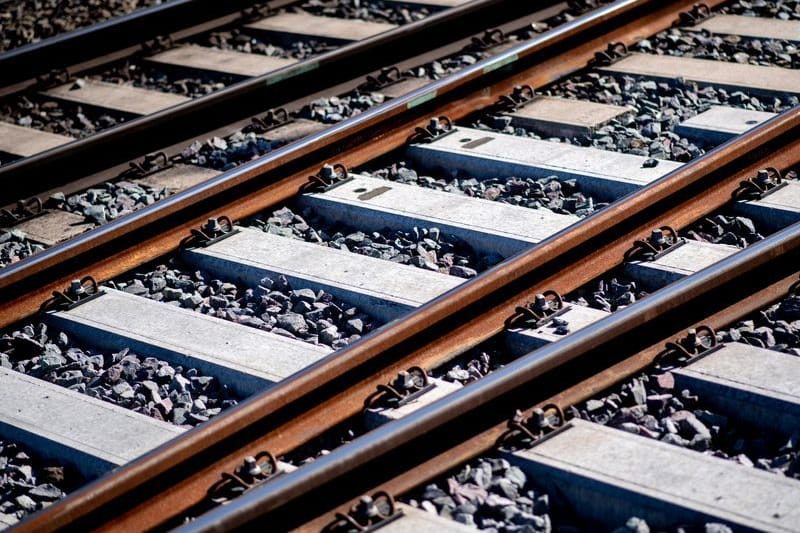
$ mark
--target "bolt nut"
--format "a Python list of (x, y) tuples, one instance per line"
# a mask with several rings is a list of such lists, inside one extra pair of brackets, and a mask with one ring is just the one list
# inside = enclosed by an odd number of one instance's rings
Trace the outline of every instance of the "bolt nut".
[(333, 166), (329, 164), (325, 164), (321, 169), (320, 173), (320, 177), (324, 179), (328, 180), (332, 179), (335, 175), (335, 171)]
[(548, 309), (548, 303), (545, 296), (542, 294), (536, 294), (534, 301), (534, 309), (538, 311), (543, 311)]
[(222, 229), (217, 218), (209, 218), (205, 224), (203, 229), (210, 233), (217, 233), (223, 230)]
[(244, 465), (246, 470), (249, 475), (253, 477), (257, 477), (261, 475), (263, 471), (261, 467), (253, 456), (249, 456), (244, 459)]
[(393, 384), (398, 390), (405, 391), (413, 388), (414, 384), (414, 378), (409, 372), (405, 371), (400, 371), (394, 381)]
[(71, 282), (69, 287), (67, 291), (70, 296), (79, 296), (85, 294), (85, 289), (79, 279), (75, 279), (71, 281)]
[(652, 230), (650, 238), (651, 243), (657, 246), (663, 245), (665, 242), (665, 238), (663, 233), (660, 229)]

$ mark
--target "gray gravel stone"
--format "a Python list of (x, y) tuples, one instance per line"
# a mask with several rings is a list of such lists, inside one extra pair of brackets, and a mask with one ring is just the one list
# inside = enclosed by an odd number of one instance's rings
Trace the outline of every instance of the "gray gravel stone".
[(191, 98), (196, 98), (204, 96), (237, 82), (241, 78), (220, 74), (211, 74), (197, 73), (191, 76), (187, 76), (179, 71), (172, 71), (157, 65), (133, 59), (129, 59), (102, 72), (91, 76), (92, 79), (120, 85), (181, 95)]
[[(401, 497), (404, 503), (476, 528), (481, 531), (504, 533), (509, 532), (542, 533), (554, 531), (567, 532), (597, 532), (596, 528), (589, 526), (586, 519), (578, 515), (581, 510), (575, 509), (556, 495), (550, 495), (541, 490), (532, 479), (516, 467), (511, 467), (507, 461), (491, 457), (481, 457), (472, 461), (456, 472)], [(647, 533), (651, 530), (645, 520), (632, 516), (622, 527), (612, 530), (616, 533)], [(671, 529), (676, 532), (701, 530), (722, 532), (726, 526), (712, 523), (693, 528)]]
[[(11, 367), (16, 370), (161, 420), (171, 421), (180, 425), (197, 423), (199, 418), (176, 421), (173, 411), (177, 406), (185, 409), (187, 414), (195, 414), (206, 419), (237, 403), (237, 398), (213, 377), (201, 375), (196, 369), (171, 366), (168, 362), (149, 357), (141, 358), (125, 349), (116, 353), (106, 353), (75, 344), (63, 332), (49, 331), (44, 323), (38, 322), (15, 330), (6, 331), (0, 338), (0, 352), (4, 353)], [(198, 408), (197, 399), (202, 401), (203, 408)]]
[(107, 110), (96, 110), (73, 104), (59, 102), (38, 94), (27, 94), (19, 96), (10, 96), (0, 101), (0, 120), (22, 126), (53, 133), (61, 134), (77, 138), (82, 138), (124, 122), (128, 118), (123, 114)]
[(464, 277), (471, 277), (502, 260), (498, 255), (478, 255), (464, 241), (453, 235), (443, 233), (437, 228), (414, 227), (411, 231), (395, 230), (388, 228), (368, 234), (348, 225), (328, 222), (309, 208), (302, 209), (299, 215), (287, 206), (269, 213), (260, 214), (242, 222), (243, 225), (255, 227), (269, 233), (290, 237), (368, 256), (414, 266), (424, 269)]
[(384, 102), (385, 98), (380, 92), (361, 93), (356, 91), (347, 95), (326, 97), (318, 99), (303, 107), (298, 113), (299, 117), (318, 121), (327, 124), (333, 124), (356, 115), (368, 109)]
[[(655, 368), (628, 380), (623, 384), (574, 407), (569, 411), (574, 416), (675, 445), (690, 448), (746, 465), (767, 470), (800, 479), (800, 433), (793, 435), (789, 438), (740, 424), (716, 412), (705, 403), (704, 399), (693, 394), (688, 390), (677, 390), (667, 362), (660, 368)], [(725, 331), (718, 334), (719, 340), (727, 340)], [(752, 322), (744, 327), (752, 328)]]
[(107, 182), (83, 193), (74, 194), (62, 201), (51, 199), (48, 203), (48, 207), (59, 208), (67, 211), (84, 215), (96, 224), (100, 225), (153, 203), (170, 195), (171, 191), (165, 188), (158, 189), (145, 185), (123, 180), (113, 182)]
[[(308, 0), (299, 5), (302, 10), (316, 15), (329, 16), (350, 19), (356, 19), (379, 22), (388, 22), (400, 25), (420, 20), (428, 16), (432, 11), (425, 7), (414, 8), (393, 3), (388, 3), (377, 0)], [(289, 8), (288, 11), (298, 11), (298, 8)]]
[(608, 204), (595, 202), (593, 198), (580, 192), (575, 180), (561, 180), (554, 176), (544, 178), (512, 177), (479, 180), (456, 172), (451, 176), (431, 176), (420, 173), (403, 161), (385, 166), (379, 166), (373, 170), (362, 171), (362, 173), (375, 177), (473, 197), (537, 209), (544, 208), (559, 214), (574, 214), (578, 216), (586, 216)]
[[(740, 91), (729, 91), (711, 86), (700, 88), (694, 83), (679, 79), (667, 83), (636, 77), (589, 71), (556, 83), (539, 91), (542, 94), (631, 107), (634, 111), (599, 128), (592, 134), (566, 138), (553, 137), (549, 140), (660, 159), (687, 162), (701, 155), (714, 146), (700, 146), (674, 132), (675, 126), (715, 105), (729, 106), (758, 111), (782, 112), (799, 103), (797, 96), (775, 97), (763, 97)], [(534, 131), (519, 127), (515, 128), (503, 122), (492, 112), (477, 117), (471, 125), (476, 128), (541, 139)]]
[(0, 268), (4, 267), (46, 249), (44, 246), (29, 240), (23, 232), (16, 230), (0, 230)]
[(239, 131), (223, 139), (216, 137), (209, 139), (204, 142), (195, 141), (183, 150), (181, 155), (186, 162), (192, 164), (224, 171), (261, 156), (285, 144), (282, 140), (278, 139), (271, 141), (256, 136), (255, 132)]
[[(117, 288), (126, 291), (135, 284), (145, 289), (140, 295), (147, 298), (183, 306), (201, 313), (316, 344), (322, 343), (337, 349), (345, 346), (379, 325), (370, 317), (359, 310), (340, 301), (323, 291), (316, 292), (304, 287), (292, 288), (285, 277), (263, 278), (257, 287), (246, 287), (215, 278), (207, 273), (185, 269), (178, 260), (171, 260), (168, 265), (158, 265), (154, 269), (133, 274), (114, 283)], [(348, 326), (348, 322), (361, 322), (360, 331)], [(153, 284), (153, 279), (161, 280)]]
[(783, 20), (800, 20), (800, 1), (796, 0), (744, 0), (729, 3), (718, 10), (722, 13), (773, 18), (777, 18)]
[(6, 440), (0, 439), (0, 517), (7, 522), (15, 522), (65, 496), (66, 492), (74, 488), (82, 481), (76, 473), (59, 465), (42, 461), (36, 454), (19, 444)]
[(88, 2), (77, 0), (21, 0), (0, 4), (0, 52), (38, 41), (51, 36), (67, 32), (112, 18), (120, 16), (145, 7), (161, 4), (163, 0), (107, 0)]
[(638, 51), (660, 55), (679, 56), (765, 66), (776, 66), (786, 68), (798, 68), (800, 64), (800, 49), (796, 43), (778, 39), (745, 38), (735, 35), (720, 35), (675, 28), (671, 28), (637, 44)]

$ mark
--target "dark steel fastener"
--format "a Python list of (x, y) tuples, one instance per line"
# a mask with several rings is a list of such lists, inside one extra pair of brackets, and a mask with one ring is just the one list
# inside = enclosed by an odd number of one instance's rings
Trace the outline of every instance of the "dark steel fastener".
[(389, 85), (391, 85), (401, 80), (403, 76), (402, 76), (400, 71), (397, 66), (383, 67), (377, 76), (368, 75), (365, 82), (359, 85), (357, 89), (360, 91), (377, 91)]
[(421, 394), (433, 387), (425, 370), (420, 367), (414, 366), (404, 371), (400, 371), (394, 379), (388, 384), (379, 384), (374, 392), (367, 397), (364, 403), (365, 410), (372, 409), (397, 407), (404, 401), (415, 395)]
[(194, 247), (204, 247), (225, 238), (238, 233), (238, 230), (234, 229), (234, 225), (230, 218), (224, 215), (215, 218), (213, 217), (208, 218), (206, 223), (199, 229), (190, 229), (190, 235), (181, 241), (180, 246), (183, 249)]
[(714, 329), (705, 325), (701, 325), (696, 328), (692, 328), (688, 330), (685, 336), (673, 342), (666, 343), (665, 350), (658, 354), (654, 360), (654, 365), (658, 368), (662, 370), (684, 366), (689, 362), (699, 356), (718, 346), (718, 342), (716, 333)]
[(703, 3), (698, 3), (693, 5), (692, 9), (687, 12), (682, 12), (679, 14), (679, 18), (673, 25), (673, 27), (692, 26), (711, 16), (711, 11), (708, 5)]
[(261, 452), (254, 456), (246, 456), (241, 465), (232, 472), (223, 472), (218, 480), (207, 489), (207, 500), (215, 504), (223, 504), (239, 496), (243, 493), (257, 485), (264, 482), (280, 473), (277, 461), (270, 452)]
[(339, 162), (335, 164), (324, 164), (318, 173), (309, 177), (309, 181), (302, 187), (302, 192), (315, 192), (323, 190), (339, 182), (347, 179), (349, 175), (347, 167)]
[(732, 199), (743, 201), (760, 199), (770, 192), (783, 185), (783, 178), (779, 170), (773, 167), (758, 170), (755, 176), (741, 182), (738, 188), (732, 192)]
[(77, 305), (102, 294), (95, 279), (91, 276), (86, 276), (80, 279), (74, 279), (64, 291), (54, 291), (51, 297), (42, 304), (41, 311), (60, 310), (65, 310), (70, 309)]
[(679, 243), (680, 239), (674, 229), (669, 226), (662, 226), (664, 227), (652, 230), (650, 236), (645, 240), (636, 240), (631, 248), (625, 252), (623, 258), (624, 262), (639, 261), (651, 261), (655, 259), (657, 255), (666, 251)]
[(629, 55), (629, 52), (624, 42), (613, 42), (608, 44), (606, 50), (600, 52), (596, 52), (594, 57), (589, 62), (589, 67), (595, 67), (608, 66)]
[(534, 409), (529, 416), (525, 416), (522, 411), (517, 410), (507, 424), (508, 429), (498, 438), (498, 446), (505, 450), (514, 450), (528, 448), (535, 442), (547, 434), (561, 427), (566, 421), (566, 417), (562, 408), (556, 404), (548, 404), (542, 407)]
[(512, 112), (529, 103), (536, 97), (535, 92), (530, 85), (521, 85), (519, 86), (515, 86), (513, 90), (510, 94), (500, 96), (494, 107), (494, 111), (499, 112)]
[(384, 491), (377, 491), (372, 496), (364, 495), (350, 508), (347, 514), (337, 512), (334, 520), (322, 530), (327, 533), (350, 531), (364, 532), (372, 529), (377, 525), (399, 518), (401, 514), (396, 508), (394, 500), (390, 494)]
[(552, 290), (548, 290), (535, 296), (533, 302), (525, 306), (517, 307), (513, 315), (506, 320), (506, 329), (517, 327), (536, 327), (545, 319), (553, 315), (565, 307), (561, 295), (557, 292)]
[(416, 127), (414, 132), (407, 140), (408, 143), (429, 143), (447, 134), (453, 130), (453, 122), (446, 116), (430, 117), (427, 127)]
[(246, 126), (243, 130), (246, 133), (254, 132), (252, 133), (262, 134), (276, 127), (287, 123), (290, 119), (288, 112), (283, 108), (270, 109), (263, 117), (252, 117), (250, 125)]
[(44, 212), (42, 200), (38, 197), (32, 197), (26, 200), (18, 200), (16, 207), (12, 210), (4, 209), (0, 209), (0, 226), (12, 226), (40, 215)]

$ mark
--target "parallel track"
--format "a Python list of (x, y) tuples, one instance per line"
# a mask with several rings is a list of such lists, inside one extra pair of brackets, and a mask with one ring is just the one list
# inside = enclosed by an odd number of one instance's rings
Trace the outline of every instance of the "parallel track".
[[(675, 171), (438, 298), (256, 396), (235, 409), (88, 486), (22, 524), (19, 531), (160, 529), (177, 525), (191, 508), (204, 502), (207, 490), (222, 473), (235, 470), (244, 457), (264, 450), (282, 456), (361, 412), (365, 396), (409, 366), (434, 368), (503, 331), (510, 316), (548, 289), (566, 294), (618, 266), (633, 241), (666, 224), (678, 230), (726, 205), (741, 182), (770, 166), (784, 172), (800, 163), (800, 109), (795, 108)], [(796, 279), (797, 230), (794, 226), (597, 324), (522, 358), (443, 401), (372, 432), (293, 473), (280, 476), (186, 526), (193, 531), (227, 530), (256, 525), (266, 518), (278, 529), (318, 530), (330, 522), (335, 511), (346, 511), (358, 495), (381, 489), (397, 496), (491, 448), (506, 426), (510, 409), (532, 410), (553, 403), (564, 409), (588, 398), (647, 366), (666, 342), (700, 323), (720, 328), (778, 299)], [(446, 116), (455, 122), (490, 105), (521, 83), (537, 89), (582, 67), (610, 42), (634, 43), (669, 26), (691, 3), (628, 0), (605, 7), (441, 81), (436, 82), (151, 206), (0, 271), (0, 291), (9, 303), (0, 312), (0, 321), (5, 327), (31, 315), (48, 295), (87, 273), (102, 282), (176, 250), (191, 229), (220, 214), (238, 221), (292, 198), (325, 163), (341, 162), (352, 169), (404, 145), (412, 129), (431, 116)], [(742, 305), (731, 306), (753, 293)]]
[[(98, 172), (139, 159), (149, 152), (162, 150), (174, 143), (189, 144), (194, 138), (283, 105), (296, 99), (350, 80), (361, 78), (374, 70), (382, 68), (524, 16), (531, 11), (519, 4), (500, 0), (481, 0), (432, 14), (424, 19), (340, 47), (327, 53), (277, 69), (262, 75), (248, 78), (206, 96), (190, 100), (122, 123), (84, 138), (12, 162), (0, 168), (0, 179), (5, 185), (2, 204), (7, 205)], [(248, 20), (247, 16), (238, 12), (239, 3), (225, 7), (235, 12), (179, 31), (173, 29), (168, 39), (177, 41)], [(98, 47), (104, 55), (68, 68), (67, 73), (74, 78), (124, 58), (136, 57), (140, 50), (139, 46), (110, 50)], [(23, 89), (38, 87), (30, 82), (5, 87), (5, 94), (22, 94)], [(269, 3), (268, 9), (276, 10), (292, 3), (284, 0)], [(60, 48), (58, 43), (42, 43), (37, 46), (46, 51)], [(160, 25), (135, 18), (134, 22), (146, 24), (154, 30), (160, 30)], [(105, 36), (102, 25), (92, 37), (93, 43)], [(559, 2), (550, 2), (536, 10), (546, 12)], [(171, 12), (152, 14), (171, 21)], [(194, 18), (181, 19), (190, 24)], [(112, 46), (123, 46), (112, 42)]]

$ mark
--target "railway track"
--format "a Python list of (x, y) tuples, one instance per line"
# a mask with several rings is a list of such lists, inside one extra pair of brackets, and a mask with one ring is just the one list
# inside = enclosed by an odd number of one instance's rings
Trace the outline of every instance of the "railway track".
[[(105, 169), (107, 180), (150, 152), (169, 151), (169, 146), (180, 142), (179, 152), (199, 136), (225, 129), (227, 136), (270, 110), (349, 80), (360, 79), (375, 70), (438, 49), (441, 57), (441, 46), (455, 43), (448, 53), (457, 52), (476, 33), (514, 20), (520, 30), (529, 22), (554, 17), (567, 6), (551, 2), (534, 12), (495, 1), (476, 3), (455, 2), (449, 9), (393, 2), (372, 3), (360, 8), (334, 2), (312, 2), (304, 9), (302, 3), (281, 1), (241, 11), (245, 3), (226, 4), (227, 13), (216, 18), (221, 7), (209, 10), (185, 1), (184, 11), (192, 10), (193, 17), (174, 12), (181, 2), (164, 4), (162, 11), (172, 5), (172, 11), (150, 15), (159, 22), (136, 19), (136, 45), (101, 41), (104, 55), (85, 58), (86, 50), (68, 56), (58, 66), (36, 72), (38, 78), (5, 86), (4, 122), (15, 132), (3, 147), (2, 179), (10, 186), (6, 203), (48, 191), (48, 186), (63, 185)], [(82, 48), (92, 47), (105, 36), (101, 27)], [(42, 41), (40, 53), (52, 56), (61, 43), (55, 42), (46, 47)], [(413, 36), (413, 43), (398, 47), (397, 43)], [(284, 26), (303, 27), (294, 34)], [(34, 126), (21, 131), (13, 126)], [(31, 57), (18, 60), (31, 65)], [(198, 13), (208, 18), (197, 22)]]
[[(797, 22), (755, 24), (735, 13), (710, 14), (685, 2), (621, 1), (602, 7), (453, 74), (207, 180), (2, 269), (4, 390), (13, 391), (2, 436), (77, 470), (76, 479), (89, 479), (120, 467), (21, 523), (18, 530), (230, 530), (267, 522), (277, 529), (361, 529), (393, 515), (384, 527), (457, 528), (561, 525), (574, 514), (579, 528), (614, 527), (634, 515), (658, 527), (716, 522), (757, 529), (791, 529), (794, 481), (697, 452), (706, 449), (793, 476), (792, 379), (774, 384), (770, 375), (795, 373), (792, 284), (796, 281), (798, 116), (795, 69), (767, 65), (769, 55), (746, 44), (728, 50), (722, 60), (694, 57), (691, 47), (654, 55), (669, 43), (721, 33), (765, 40)], [(685, 483), (655, 487), (632, 503), (642, 471), (658, 482), (677, 464), (690, 464), (697, 484), (716, 477), (739, 476), (730, 486), (760, 486), (769, 497), (733, 496), (729, 487), (712, 487), (724, 501), (684, 497)], [(773, 366), (747, 374), (750, 410), (724, 399), (742, 398), (741, 369), (757, 358)], [(721, 444), (754, 428), (766, 435), (759, 451)], [(423, 488), (479, 456), (485, 484), (464, 470), (442, 484)], [(612, 470), (621, 462), (609, 449), (660, 460)], [(600, 504), (621, 494), (624, 501), (609, 512)], [(746, 49), (757, 65), (745, 65), (733, 56)], [(414, 506), (463, 522), (436, 521)], [(36, 486), (49, 502), (59, 487)], [(13, 504), (34, 511), (42, 504), (24, 499)], [(713, 333), (752, 316), (751, 323)], [(714, 1), (709, 9), (739, 9)], [(588, 439), (608, 444), (581, 448)], [(570, 476), (559, 464), (568, 455)]]
[[(309, 24), (308, 36), (248, 38), (240, 27), (255, 20), (280, 18), (278, 7), (272, 6), (273, 16), (248, 14), (239, 16), (238, 28), (227, 19), (192, 30), (197, 34), (154, 55), (153, 47), (127, 58), (124, 63), (103, 58), (106, 66), (85, 67), (54, 90), (62, 96), (41, 95), (41, 83), (29, 90), (34, 95), (18, 95), (7, 100), (11, 108), (34, 101), (19, 119), (12, 108), (7, 119), (37, 121), (32, 129), (7, 122), (0, 124), (15, 134), (6, 136), (6, 151), (29, 155), (0, 168), (8, 184), (7, 215), (1, 225), (33, 236), (6, 246), (0, 263), (4, 265), (203, 181), (244, 162), (393, 97), (404, 94), (429, 81), (500, 50), (563, 19), (564, 4), (547, 5), (490, 29), (486, 24), (500, 17), (492, 15), (478, 24), (487, 31), (475, 37), (464, 33), (470, 23), (453, 32), (440, 24), (459, 24), (497, 7), (491, 3), (482, 7), (473, 5), (430, 16), (414, 24), (348, 45), (310, 34), (324, 32), (324, 24)], [(408, 34), (423, 40), (427, 52), (393, 66), (386, 64), (393, 56), (381, 55), (375, 65), (384, 67), (375, 77), (360, 75), (370, 71), (346, 68), (320, 78), (319, 93), (293, 101), (298, 96), (310, 93), (312, 85), (301, 75), (325, 65), (327, 60), (351, 62), (361, 54)], [(47, 130), (78, 121), (74, 116), (41, 122), (37, 117), (62, 114), (58, 106), (65, 105), (79, 113), (84, 108), (125, 114), (125, 106), (147, 105), (154, 99), (168, 108), (93, 134), (94, 127), (82, 117), (85, 139), (56, 146), (48, 145), (53, 136)], [(262, 60), (272, 66), (254, 65), (269, 73), (240, 82), (220, 92), (191, 99), (182, 94), (191, 86), (201, 93), (243, 77), (234, 73), (243, 60), (245, 69)], [(263, 94), (255, 101), (246, 95), (247, 87), (280, 86), (285, 81), (289, 101), (278, 95)], [(336, 31), (348, 32), (348, 25), (360, 27), (359, 20), (328, 17), (319, 20), (333, 22)], [(407, 11), (390, 3), (377, 13), (394, 20)], [(208, 119), (215, 105), (209, 101), (225, 102), (224, 120)], [(162, 127), (152, 131), (163, 120), (180, 122), (172, 139)], [(325, 3), (285, 15), (312, 17), (310, 12), (324, 8)], [(147, 60), (167, 53), (171, 65)], [(440, 47), (442, 30), (456, 39)], [(199, 138), (192, 135), (191, 116), (197, 117)], [(147, 145), (134, 146), (136, 135), (145, 137)], [(297, 58), (274, 57), (274, 53), (296, 54)], [(261, 98), (267, 98), (276, 109), (266, 109)], [(42, 212), (46, 213), (28, 225), (27, 219)], [(280, 43), (289, 38), (283, 49), (266, 43)], [(513, 16), (515, 11), (504, 10), (503, 18)], [(38, 104), (57, 107), (45, 112)], [(176, 41), (179, 37), (162, 38), (159, 42)], [(378, 9), (370, 4), (360, 10)], [(425, 8), (412, 16), (421, 18)], [(252, 53), (229, 49), (234, 46)], [(174, 98), (185, 100), (177, 106)], [(131, 127), (140, 133), (131, 135)]]

